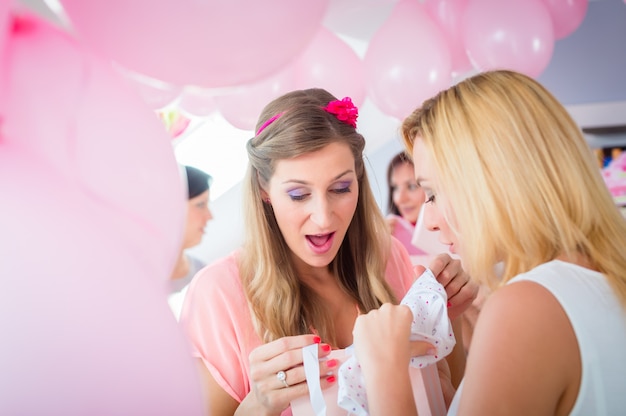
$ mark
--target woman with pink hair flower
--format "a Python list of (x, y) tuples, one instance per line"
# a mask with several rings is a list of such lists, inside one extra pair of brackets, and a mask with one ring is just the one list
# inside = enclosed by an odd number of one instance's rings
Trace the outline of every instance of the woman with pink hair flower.
[[(407, 250), (391, 236), (370, 188), (363, 160), (364, 138), (356, 129), (358, 111), (349, 97), (339, 100), (322, 88), (289, 92), (269, 103), (260, 114), (256, 135), (247, 142), (249, 165), (244, 181), (244, 212), (247, 235), (243, 247), (200, 271), (190, 284), (181, 315), (181, 323), (188, 335), (203, 378), (209, 415), (253, 414), (290, 415), (290, 402), (309, 393), (303, 366), (302, 348), (318, 343), (320, 384), (323, 390), (336, 383), (337, 359), (326, 359), (333, 349), (342, 349), (352, 344), (352, 331), (357, 315), (379, 308), (384, 302), (398, 303), (416, 278)], [(450, 302), (449, 315), (455, 321), (476, 296), (477, 289), (456, 259), (442, 254), (429, 266), (445, 289)], [(453, 372), (459, 379), (463, 371), (465, 354), (461, 347), (449, 356)]]

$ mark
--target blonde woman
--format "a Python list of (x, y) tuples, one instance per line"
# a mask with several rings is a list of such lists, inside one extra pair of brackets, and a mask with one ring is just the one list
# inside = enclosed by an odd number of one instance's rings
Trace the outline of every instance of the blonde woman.
[[(591, 151), (574, 121), (563, 107), (545, 88), (529, 77), (511, 71), (495, 71), (474, 75), (429, 100), (403, 121), (402, 132), (406, 147), (415, 160), (417, 182), (426, 191), (426, 220), (428, 228), (439, 230), (442, 240), (458, 253), (471, 276), (481, 277), (495, 289), (483, 306), (475, 329), (464, 378), (449, 410), (449, 414), (474, 415), (623, 415), (626, 404), (626, 224), (605, 185)], [(354, 332), (356, 353), (364, 370), (373, 415), (394, 414), (393, 407), (410, 395), (405, 386), (376, 382), (390, 372), (404, 371), (408, 358), (406, 339), (411, 321), (403, 307), (387, 307), (358, 319)], [(395, 352), (404, 359), (391, 362), (385, 359), (376, 341), (382, 330), (395, 333)], [(389, 390), (402, 397), (391, 402), (384, 397)], [(501, 261), (503, 270), (494, 270)]]
[[(291, 401), (308, 393), (300, 348), (318, 342), (320, 358), (327, 356), (331, 350), (351, 346), (353, 325), (358, 315), (380, 307), (385, 302), (395, 303), (403, 297), (415, 278), (407, 250), (387, 232), (385, 221), (371, 192), (363, 161), (364, 137), (356, 131), (357, 109), (348, 97), (340, 101), (322, 88), (287, 93), (268, 104), (260, 116), (256, 135), (247, 144), (249, 166), (244, 182), (244, 201), (247, 238), (242, 249), (200, 271), (189, 286), (181, 318), (203, 375), (209, 415), (289, 415)], [(431, 267), (445, 287), (450, 301), (449, 314), (455, 320), (475, 298), (477, 289), (460, 267), (460, 262), (445, 255), (436, 258)], [(325, 388), (336, 382), (337, 360), (320, 361), (321, 386)], [(464, 353), (461, 347), (450, 359), (457, 375), (462, 374)]]

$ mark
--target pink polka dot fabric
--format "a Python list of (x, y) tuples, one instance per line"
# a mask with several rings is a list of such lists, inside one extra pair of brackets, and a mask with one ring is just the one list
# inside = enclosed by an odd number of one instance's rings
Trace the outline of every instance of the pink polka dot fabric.
[[(400, 303), (409, 307), (413, 313), (413, 320), (411, 328), (411, 340), (430, 342), (436, 349), (436, 355), (412, 357), (410, 365), (417, 368), (422, 368), (437, 362), (451, 353), (456, 342), (450, 321), (447, 314), (447, 296), (444, 288), (436, 279), (430, 270), (426, 270), (414, 283), (404, 298)], [(338, 371), (338, 391), (337, 404), (351, 414), (359, 416), (368, 416), (367, 399), (360, 366), (355, 356), (351, 356), (340, 367)]]

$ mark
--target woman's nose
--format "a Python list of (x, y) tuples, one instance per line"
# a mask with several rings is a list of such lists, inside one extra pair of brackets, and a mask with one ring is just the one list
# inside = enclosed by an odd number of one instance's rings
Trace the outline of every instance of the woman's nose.
[(403, 188), (399, 187), (394, 190), (393, 198), (396, 205), (400, 204), (406, 197), (406, 192)]
[(427, 203), (423, 205), (424, 214), (423, 212), (423, 218), (424, 226), (430, 231), (435, 231), (439, 230), (438, 222), (439, 214), (436, 207), (431, 203)]
[(205, 214), (205, 222), (207, 222), (213, 219), (213, 215), (211, 210), (208, 207), (207, 210)]
[(310, 217), (313, 222), (318, 226), (323, 229), (329, 227), (331, 222), (332, 212), (331, 204), (329, 202), (326, 198), (318, 198), (312, 205), (312, 209)]

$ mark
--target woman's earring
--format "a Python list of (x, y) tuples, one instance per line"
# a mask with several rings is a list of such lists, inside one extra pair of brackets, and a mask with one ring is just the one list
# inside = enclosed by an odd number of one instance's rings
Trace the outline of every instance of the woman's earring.
[(271, 202), (269, 198), (265, 198), (264, 201), (266, 204), (271, 205)]

